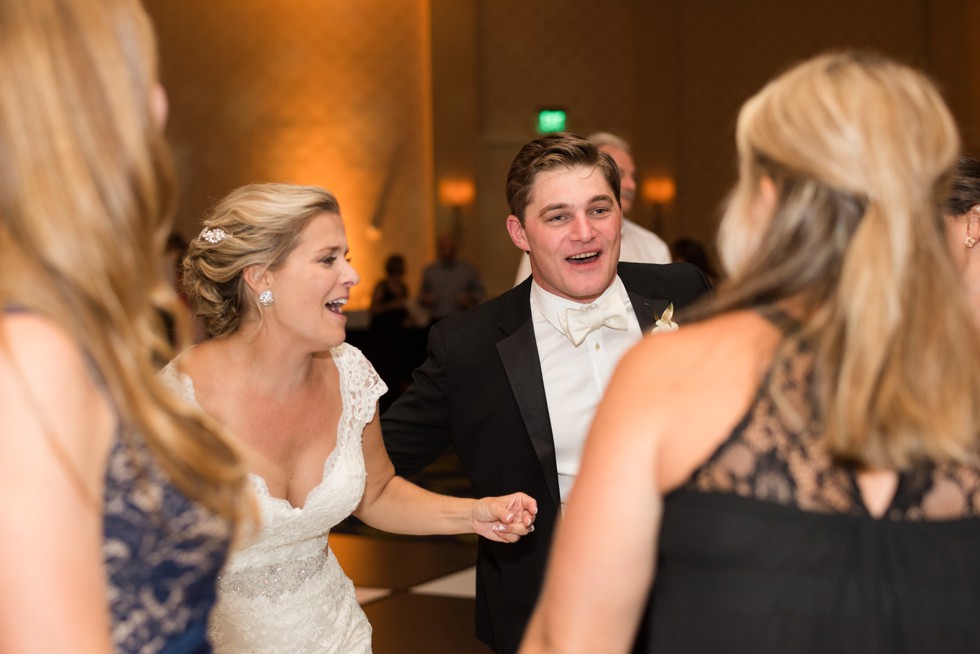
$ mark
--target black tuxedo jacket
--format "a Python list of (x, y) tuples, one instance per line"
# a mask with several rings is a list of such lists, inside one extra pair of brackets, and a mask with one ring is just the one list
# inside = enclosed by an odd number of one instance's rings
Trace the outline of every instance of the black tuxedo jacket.
[[(453, 445), (477, 497), (502, 495), (522, 491), (537, 499), (539, 509), (535, 532), (510, 545), (480, 539), (477, 568), (476, 635), (497, 652), (515, 652), (539, 593), (560, 505), (554, 442), (532, 321), (529, 280), (470, 311), (445, 318), (430, 329), (427, 359), (413, 374), (413, 385), (381, 416), (385, 445), (399, 476), (412, 477)], [(700, 270), (689, 264), (647, 264), (619, 263), (619, 272), (642, 330), (647, 332), (670, 303), (678, 310), (704, 295), (711, 287)]]

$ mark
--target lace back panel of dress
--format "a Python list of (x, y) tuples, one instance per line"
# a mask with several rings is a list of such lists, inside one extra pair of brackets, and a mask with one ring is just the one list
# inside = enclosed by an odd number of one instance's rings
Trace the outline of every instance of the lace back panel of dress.
[[(852, 469), (833, 460), (822, 443), (820, 421), (813, 402), (814, 355), (808, 345), (797, 338), (788, 338), (779, 349), (772, 368), (764, 379), (749, 411), (730, 436), (692, 476), (685, 488), (706, 492), (728, 493), (782, 505), (793, 506), (808, 512), (867, 515)], [(896, 497), (886, 517), (892, 520), (945, 520), (980, 516), (980, 466), (973, 464), (923, 465), (901, 475)]]

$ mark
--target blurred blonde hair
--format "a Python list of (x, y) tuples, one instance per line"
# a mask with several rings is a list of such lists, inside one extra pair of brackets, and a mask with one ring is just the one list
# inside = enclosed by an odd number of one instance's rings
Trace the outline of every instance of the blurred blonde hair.
[(335, 196), (321, 187), (273, 183), (255, 183), (235, 189), (215, 205), (203, 222), (205, 230), (221, 230), (228, 236), (214, 244), (197, 235), (190, 243), (183, 264), (185, 293), (196, 315), (204, 321), (210, 336), (219, 337), (233, 333), (252, 320), (261, 318), (262, 308), (244, 280), (244, 271), (253, 266), (266, 270), (278, 270), (296, 246), (301, 233), (316, 216), (325, 213), (340, 215), (340, 208)]
[[(731, 276), (707, 312), (769, 306), (789, 300), (802, 311), (804, 335), (815, 344), (818, 399), (827, 444), (836, 457), (869, 467), (906, 468), (919, 460), (963, 460), (975, 454), (980, 423), (980, 343), (965, 298), (950, 290), (960, 288), (943, 233), (942, 210), (960, 143), (954, 121), (933, 84), (921, 72), (874, 55), (848, 52), (818, 56), (779, 76), (743, 105), (737, 126), (740, 178), (724, 216), (719, 236), (719, 252)], [(758, 218), (757, 200), (763, 177), (771, 178), (777, 193), (775, 213), (765, 226), (749, 224)]]
[(98, 370), (120, 418), (124, 438), (137, 431), (166, 474), (186, 495), (236, 523), (253, 515), (245, 469), (235, 450), (206, 417), (173, 398), (157, 378), (157, 365), (173, 355), (163, 333), (161, 311), (178, 312), (176, 296), (163, 275), (162, 253), (170, 228), (174, 184), (168, 151), (150, 108), (157, 81), (156, 45), (150, 20), (137, 0), (3, 0), (0, 4), (0, 206), (0, 300), (6, 306), (19, 306), (46, 317), (71, 333)]

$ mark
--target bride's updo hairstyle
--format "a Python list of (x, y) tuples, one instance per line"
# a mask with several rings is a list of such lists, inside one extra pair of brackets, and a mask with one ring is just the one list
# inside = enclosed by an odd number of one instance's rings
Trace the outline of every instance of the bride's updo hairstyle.
[[(847, 52), (818, 56), (777, 77), (743, 105), (736, 127), (740, 177), (727, 207), (719, 234), (719, 253), (730, 276), (706, 313), (781, 305), (802, 318), (802, 333), (815, 347), (819, 418), (831, 454), (865, 467), (904, 469), (921, 460), (962, 460), (975, 456), (980, 419), (980, 343), (947, 249), (941, 213), (960, 144), (954, 121), (934, 85), (920, 72), (875, 55)], [(763, 201), (765, 188), (774, 191), (775, 207)]]
[(183, 279), (184, 289), (195, 314), (202, 319), (211, 337), (220, 337), (236, 332), (253, 319), (261, 319), (262, 307), (244, 279), (244, 270), (256, 265), (263, 270), (277, 270), (297, 244), (299, 236), (313, 218), (323, 213), (341, 214), (336, 198), (330, 192), (318, 187), (273, 183), (262, 183), (243, 186), (233, 191), (219, 202), (204, 219), (202, 232), (190, 243), (183, 265)]

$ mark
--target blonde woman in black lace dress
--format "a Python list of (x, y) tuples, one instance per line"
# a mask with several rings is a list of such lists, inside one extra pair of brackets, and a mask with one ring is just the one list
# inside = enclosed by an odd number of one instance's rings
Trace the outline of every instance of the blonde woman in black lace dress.
[[(980, 469), (977, 452), (980, 423), (980, 342), (945, 242), (943, 208), (960, 142), (952, 118), (932, 83), (910, 68), (874, 56), (847, 53), (819, 56), (780, 75), (742, 107), (737, 132), (741, 176), (721, 226), (720, 251), (730, 277), (696, 323), (649, 337), (622, 361), (597, 415), (538, 607), (521, 652), (626, 652), (644, 615), (650, 632), (635, 648), (647, 652), (975, 652), (980, 644)], [(607, 526), (596, 530), (595, 515)]]

